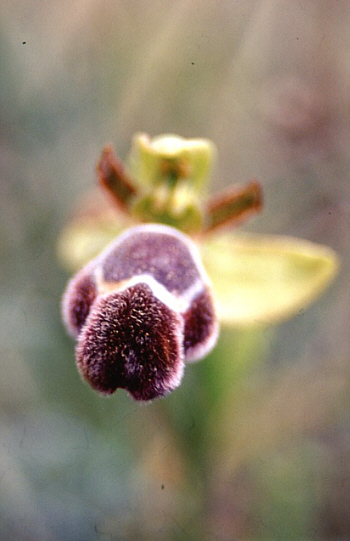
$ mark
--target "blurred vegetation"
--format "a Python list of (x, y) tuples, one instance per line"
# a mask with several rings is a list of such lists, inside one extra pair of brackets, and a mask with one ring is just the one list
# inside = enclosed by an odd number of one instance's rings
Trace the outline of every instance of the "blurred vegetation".
[[(23, 541), (196, 540), (257, 540), (348, 539), (350, 535), (349, 347), (350, 295), (349, 274), (350, 218), (349, 149), (350, 137), (350, 5), (344, 0), (218, 2), (188, 2), (85, 0), (43, 2), (16, 0), (0, 5), (0, 162), (1, 346), (0, 415), (2, 431), (0, 450), (0, 538)], [(56, 240), (79, 197), (93, 186), (95, 165), (103, 145), (112, 140), (121, 156), (126, 154), (132, 134), (140, 130), (153, 134), (173, 132), (190, 137), (210, 137), (220, 151), (212, 189), (256, 177), (264, 185), (265, 211), (244, 230), (300, 236), (335, 248), (342, 258), (342, 272), (324, 297), (311, 308), (279, 326), (253, 331), (223, 331), (217, 348), (205, 361), (187, 368), (182, 386), (168, 398), (141, 407), (120, 390), (111, 399), (101, 399), (80, 381), (74, 363), (74, 349), (60, 322), (60, 298), (68, 277), (56, 261)]]

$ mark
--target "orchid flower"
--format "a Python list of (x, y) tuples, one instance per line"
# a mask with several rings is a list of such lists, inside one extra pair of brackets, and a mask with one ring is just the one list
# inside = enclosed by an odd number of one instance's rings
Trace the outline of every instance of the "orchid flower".
[(181, 383), (185, 362), (201, 359), (214, 347), (218, 333), (218, 324), (233, 326), (262, 326), (280, 322), (304, 309), (322, 293), (335, 276), (339, 265), (338, 257), (330, 248), (293, 237), (232, 233), (228, 226), (237, 225), (262, 209), (262, 190), (260, 184), (254, 180), (241, 187), (231, 187), (218, 194), (209, 196), (208, 182), (216, 152), (214, 144), (206, 139), (186, 139), (169, 133), (151, 139), (147, 134), (136, 134), (126, 164), (117, 158), (111, 146), (105, 146), (97, 167), (99, 183), (110, 199), (101, 203), (98, 194), (68, 223), (59, 240), (58, 251), (60, 259), (68, 269), (78, 272), (69, 283), (63, 298), (63, 319), (70, 334), (77, 339), (76, 355), (78, 368), (82, 376), (95, 390), (109, 395), (119, 387), (124, 388), (137, 400), (150, 400), (167, 394)]

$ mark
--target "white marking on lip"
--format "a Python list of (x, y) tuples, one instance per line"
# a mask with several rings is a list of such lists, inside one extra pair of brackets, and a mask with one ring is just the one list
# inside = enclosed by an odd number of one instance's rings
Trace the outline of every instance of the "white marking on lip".
[(96, 269), (95, 275), (97, 286), (98, 294), (121, 292), (128, 288), (138, 284), (143, 283), (149, 286), (154, 296), (169, 308), (179, 314), (186, 312), (190, 307), (193, 300), (197, 295), (203, 291), (205, 286), (201, 279), (197, 279), (193, 285), (180, 295), (176, 295), (168, 291), (166, 287), (160, 283), (151, 275), (146, 273), (134, 276), (130, 278), (122, 280), (118, 282), (111, 281), (113, 282), (103, 280), (103, 272), (101, 267)]

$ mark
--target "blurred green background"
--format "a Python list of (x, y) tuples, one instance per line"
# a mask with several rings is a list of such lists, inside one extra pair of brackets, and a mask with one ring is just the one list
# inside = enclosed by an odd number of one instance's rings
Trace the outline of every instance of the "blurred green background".
[[(341, 540), (350, 538), (350, 417), (349, 413), (350, 235), (350, 4), (345, 0), (190, 1), (132, 0), (2, 0), (0, 7), (0, 249), (1, 264), (0, 387), (0, 538), (22, 541), (210, 540)], [(324, 296), (309, 309), (279, 326), (262, 330), (223, 330), (217, 349), (201, 363), (188, 366), (182, 386), (167, 398), (142, 407), (120, 390), (110, 399), (101, 398), (81, 382), (74, 363), (74, 347), (60, 321), (60, 297), (69, 277), (56, 260), (56, 239), (80, 199), (95, 183), (95, 166), (104, 143), (113, 141), (120, 156), (125, 156), (135, 131), (157, 134), (171, 131), (186, 137), (210, 137), (220, 152), (211, 189), (258, 177), (265, 193), (265, 212), (243, 228), (254, 232), (297, 235), (335, 248), (343, 260), (340, 275)]]

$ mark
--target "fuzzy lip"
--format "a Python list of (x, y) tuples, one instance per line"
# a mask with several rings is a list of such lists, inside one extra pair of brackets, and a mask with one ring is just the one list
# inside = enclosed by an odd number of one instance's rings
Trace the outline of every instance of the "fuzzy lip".
[(201, 261), (197, 247), (186, 235), (171, 227), (159, 224), (146, 224), (133, 227), (124, 232), (70, 281), (64, 294), (63, 315), (67, 327), (77, 340), (76, 353), (77, 367), (82, 377), (97, 391), (106, 395), (113, 394), (117, 388), (124, 388), (134, 399), (143, 401), (161, 397), (178, 387), (183, 375), (185, 361), (198, 360), (211, 350), (217, 338), (217, 323), (210, 284)]
[(83, 377), (94, 389), (103, 394), (113, 394), (118, 387), (126, 389), (136, 400), (149, 400), (163, 396), (177, 387), (181, 381), (184, 369), (183, 334), (183, 319), (156, 298), (147, 284), (140, 283), (133, 286), (122, 292), (102, 294), (95, 303), (79, 336), (76, 351), (78, 369)]

